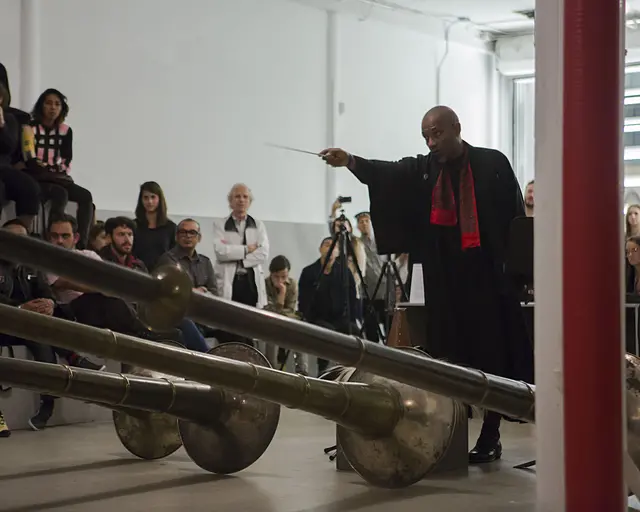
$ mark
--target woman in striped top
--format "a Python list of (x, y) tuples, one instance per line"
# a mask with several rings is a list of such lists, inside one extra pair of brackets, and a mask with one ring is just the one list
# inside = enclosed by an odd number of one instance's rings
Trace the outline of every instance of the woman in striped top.
[(70, 174), (73, 151), (73, 133), (71, 127), (64, 123), (69, 111), (66, 97), (57, 89), (47, 89), (39, 97), (32, 111), (32, 124), (35, 154), (28, 165), (33, 177), (40, 183), (43, 197), (51, 202), (51, 217), (63, 217), (68, 200), (78, 204), (77, 215), (80, 238), (78, 248), (86, 248), (89, 231), (92, 223), (94, 210), (91, 192), (75, 183)]

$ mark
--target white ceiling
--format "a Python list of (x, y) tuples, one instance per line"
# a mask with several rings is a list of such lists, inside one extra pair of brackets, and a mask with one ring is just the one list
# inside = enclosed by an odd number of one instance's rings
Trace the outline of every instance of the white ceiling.
[(301, 3), (327, 9), (353, 13), (363, 18), (374, 17), (393, 17), (397, 19), (404, 18), (411, 21), (413, 26), (423, 24), (426, 30), (428, 25), (452, 22), (463, 23), (478, 31), (494, 31), (498, 32), (527, 30), (531, 31), (533, 23), (530, 19), (514, 11), (533, 9), (535, 0), (293, 0)]
[[(419, 28), (423, 25), (426, 31), (428, 25), (452, 22), (467, 25), (468, 29), (480, 32), (491, 32), (497, 34), (532, 33), (534, 22), (516, 11), (534, 10), (536, 0), (293, 0), (298, 2), (332, 10), (349, 12), (364, 17), (385, 17), (404, 18), (412, 25)], [(640, 0), (627, 0), (627, 12), (640, 19)]]
[[(372, 4), (388, 4), (390, 9), (396, 8), (400, 10), (405, 9), (415, 11), (416, 16), (422, 13), (427, 16), (442, 17), (452, 20), (459, 18), (469, 18), (471, 22), (480, 25), (498, 26), (529, 25), (529, 20), (521, 14), (515, 12), (520, 11), (532, 10), (535, 4), (535, 0), (408, 0), (370, 0)], [(362, 0), (367, 4), (369, 0)]]

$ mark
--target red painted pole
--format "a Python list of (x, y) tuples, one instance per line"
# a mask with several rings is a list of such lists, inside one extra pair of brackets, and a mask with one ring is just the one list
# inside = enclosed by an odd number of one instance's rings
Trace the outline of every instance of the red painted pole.
[(564, 116), (563, 141), (563, 338), (566, 512), (615, 512), (626, 510), (623, 492), (623, 408), (621, 322), (622, 294), (619, 276), (622, 262), (620, 232), (622, 208), (619, 197), (620, 140), (622, 129), (620, 114), (620, 82), (622, 75), (620, 52), (620, 3), (615, 0), (564, 0)]

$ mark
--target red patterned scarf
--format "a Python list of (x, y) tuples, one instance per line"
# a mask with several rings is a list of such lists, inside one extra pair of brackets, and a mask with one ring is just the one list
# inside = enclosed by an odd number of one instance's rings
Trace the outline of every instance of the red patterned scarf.
[[(461, 240), (462, 250), (481, 246), (473, 175), (471, 167), (469, 162), (460, 173), (460, 182), (459, 201)], [(458, 222), (458, 210), (456, 206), (450, 174), (441, 170), (432, 193), (432, 204), (430, 218), (431, 224), (443, 226), (455, 226)]]

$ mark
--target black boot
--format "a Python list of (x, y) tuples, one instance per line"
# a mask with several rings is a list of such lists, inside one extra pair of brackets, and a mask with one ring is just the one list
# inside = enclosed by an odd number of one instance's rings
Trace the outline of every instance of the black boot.
[(53, 413), (54, 407), (54, 398), (46, 395), (42, 395), (40, 402), (40, 407), (36, 415), (29, 420), (29, 424), (32, 430), (37, 431), (44, 429), (46, 426)]
[(469, 453), (469, 464), (476, 464), (493, 462), (501, 458), (502, 452), (502, 446), (500, 442), (499, 426), (500, 426), (501, 415), (492, 411), (487, 411), (485, 414), (481, 432), (475, 446)]

